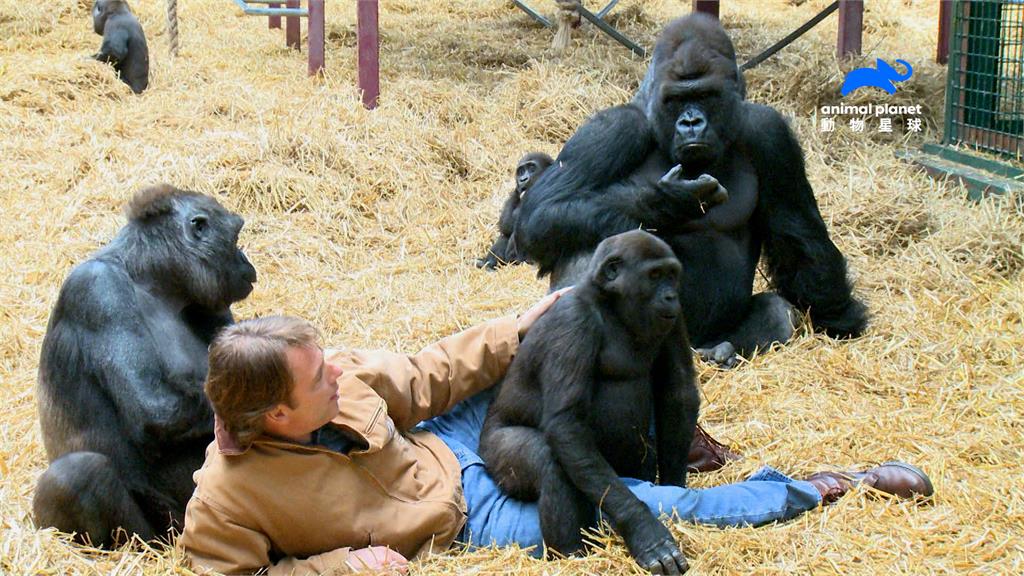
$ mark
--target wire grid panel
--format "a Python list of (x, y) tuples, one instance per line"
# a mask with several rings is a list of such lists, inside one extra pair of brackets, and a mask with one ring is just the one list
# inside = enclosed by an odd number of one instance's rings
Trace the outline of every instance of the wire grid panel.
[(1024, 0), (1000, 0), (956, 1), (950, 50), (945, 127), (946, 143), (963, 143), (987, 150), (1020, 157), (1024, 149)]

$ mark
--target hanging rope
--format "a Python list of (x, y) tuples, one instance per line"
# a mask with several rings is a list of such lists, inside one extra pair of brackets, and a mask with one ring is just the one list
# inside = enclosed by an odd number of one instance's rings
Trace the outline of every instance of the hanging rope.
[(178, 31), (177, 0), (167, 0), (167, 29), (169, 40), (169, 50), (172, 57), (177, 57), (179, 52)]
[(571, 41), (572, 29), (578, 27), (580, 22), (580, 15), (577, 9), (579, 6), (579, 0), (555, 0), (559, 11), (556, 17), (557, 23), (557, 31), (552, 43), (552, 47), (556, 52), (561, 52), (568, 48)]

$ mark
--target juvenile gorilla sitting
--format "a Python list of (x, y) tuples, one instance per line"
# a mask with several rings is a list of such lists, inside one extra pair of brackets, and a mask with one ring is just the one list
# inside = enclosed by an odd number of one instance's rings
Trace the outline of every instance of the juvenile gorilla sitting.
[[(692, 360), (678, 297), (680, 265), (666, 242), (638, 229), (608, 238), (597, 245), (586, 280), (559, 301), (530, 329), (484, 421), (479, 451), (496, 483), (515, 499), (538, 501), (541, 529), (546, 545), (566, 555), (582, 549), (581, 528), (596, 526), (598, 509), (609, 518), (640, 566), (657, 573), (678, 574), (688, 567), (671, 533), (621, 481), (620, 475), (654, 480), (654, 467), (646, 459), (656, 452), (658, 476), (662, 484), (686, 486), (686, 456), (693, 439), (699, 405)], [(647, 446), (652, 414), (654, 418), (656, 451)]]
[(146, 39), (140, 23), (123, 0), (95, 0), (92, 11), (94, 33), (104, 36), (100, 51), (93, 56), (98, 61), (112, 64), (119, 75), (120, 79), (130, 87), (134, 93), (139, 94), (148, 87), (149, 75), (149, 57)]
[(112, 242), (73, 270), (64, 283), (49, 321), (42, 348), (37, 389), (40, 422), (50, 466), (39, 479), (32, 507), (38, 527), (52, 526), (103, 547), (119, 541), (118, 528), (147, 540), (164, 534), (173, 525), (180, 529), (187, 502), (193, 491), (192, 473), (202, 465), (205, 449), (213, 437), (213, 413), (202, 389), (207, 370), (207, 348), (218, 330), (233, 321), (229, 306), (249, 295), (257, 273), (236, 243), (244, 221), (208, 196), (159, 185), (136, 193), (128, 209), (129, 221)]
[(515, 172), (516, 184), (503, 206), (498, 222), (499, 234), (487, 253), (477, 261), (477, 267), (492, 270), (502, 265), (523, 263), (527, 262), (525, 255), (521, 254), (514, 236), (514, 230), (519, 211), (519, 206), (523, 197), (545, 170), (551, 166), (553, 159), (545, 153), (529, 153), (518, 161)]

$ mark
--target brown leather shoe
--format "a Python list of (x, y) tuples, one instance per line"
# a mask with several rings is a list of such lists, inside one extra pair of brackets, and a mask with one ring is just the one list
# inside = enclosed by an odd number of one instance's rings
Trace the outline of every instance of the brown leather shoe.
[(689, 472), (708, 472), (718, 470), (730, 461), (739, 460), (740, 456), (732, 452), (729, 447), (712, 438), (698, 423), (688, 456), (687, 465)]
[(891, 461), (865, 471), (851, 474), (854, 481), (871, 487), (881, 492), (908, 499), (918, 497), (928, 498), (934, 494), (934, 488), (930, 479), (924, 471), (908, 463), (897, 461)]
[(920, 469), (905, 462), (894, 461), (860, 472), (819, 472), (805, 479), (817, 488), (824, 504), (832, 504), (856, 485), (862, 483), (878, 491), (902, 498), (929, 497), (934, 494), (934, 489), (929, 477)]

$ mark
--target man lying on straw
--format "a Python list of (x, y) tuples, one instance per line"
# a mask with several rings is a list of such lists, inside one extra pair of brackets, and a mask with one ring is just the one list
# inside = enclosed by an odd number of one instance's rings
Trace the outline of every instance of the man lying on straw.
[[(195, 569), (248, 574), (269, 566), (269, 574), (346, 573), (365, 569), (404, 568), (408, 560), (448, 549), (455, 541), (484, 545), (514, 543), (540, 553), (542, 540), (536, 504), (516, 501), (502, 494), (475, 453), (491, 393), (475, 394), (492, 386), (506, 371), (524, 334), (560, 295), (555, 292), (518, 317), (500, 318), (444, 339), (411, 356), (378, 351), (322, 350), (310, 323), (289, 317), (270, 317), (242, 322), (227, 328), (210, 347), (207, 392), (217, 416), (216, 437), (196, 478), (197, 488), (187, 507), (184, 532), (178, 541)], [(817, 473), (801, 482), (766, 466), (744, 482), (697, 490), (629, 480), (630, 489), (656, 513), (670, 510), (689, 521), (720, 526), (758, 525), (789, 519), (845, 494), (858, 482), (898, 496), (931, 495), (933, 489), (925, 473), (903, 463), (889, 463), (861, 473)]]

